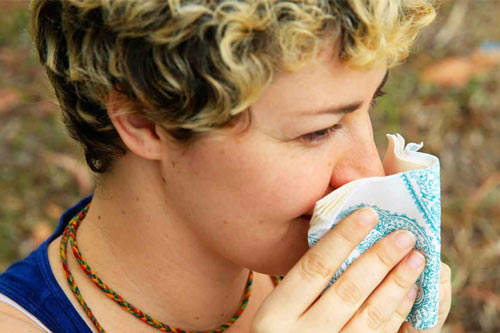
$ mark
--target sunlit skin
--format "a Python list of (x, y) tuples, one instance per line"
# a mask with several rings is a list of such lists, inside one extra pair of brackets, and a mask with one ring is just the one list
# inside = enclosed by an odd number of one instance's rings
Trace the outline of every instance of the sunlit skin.
[[(129, 153), (115, 161), (112, 169), (97, 186), (90, 210), (78, 232), (79, 246), (90, 265), (104, 281), (139, 308), (175, 327), (194, 329), (216, 328), (230, 318), (239, 307), (249, 268), (257, 272), (249, 305), (243, 316), (232, 328), (245, 327), (264, 298), (272, 289), (272, 282), (266, 275), (284, 275), (307, 250), (308, 218), (316, 201), (333, 190), (355, 179), (383, 175), (382, 163), (374, 143), (370, 113), (370, 105), (387, 72), (386, 68), (378, 68), (368, 71), (354, 70), (341, 63), (332, 49), (323, 52), (318, 60), (307, 65), (297, 72), (280, 74), (251, 107), (251, 124), (244, 133), (228, 129), (204, 135), (186, 151), (179, 148), (157, 125), (129, 116), (113, 116), (120, 107), (111, 96), (107, 110)], [(93, 311), (107, 330), (136, 327), (143, 332), (156, 330), (143, 324), (102, 295), (81, 272), (72, 257), (68, 255), (75, 278)], [(60, 271), (56, 240), (49, 248), (51, 265), (54, 271)], [(319, 113), (323, 110), (356, 105), (347, 113)], [(56, 272), (57, 280), (70, 296), (65, 280)]]

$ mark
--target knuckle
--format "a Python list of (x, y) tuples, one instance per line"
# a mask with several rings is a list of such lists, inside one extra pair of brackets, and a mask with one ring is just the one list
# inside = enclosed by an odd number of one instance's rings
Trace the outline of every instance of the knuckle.
[(387, 268), (391, 269), (394, 265), (395, 263), (391, 255), (389, 250), (388, 252), (388, 248), (384, 246), (380, 246), (375, 252), (375, 255), (379, 262), (380, 262)]
[(379, 330), (389, 319), (382, 313), (378, 307), (374, 306), (368, 306), (366, 309), (366, 322), (369, 328), (373, 329), (374, 330)]
[(348, 223), (343, 227), (338, 229), (338, 236), (351, 247), (354, 247), (358, 245), (362, 239), (355, 231), (357, 231), (350, 226), (355, 224), (353, 223)]
[(328, 268), (328, 266), (324, 263), (324, 259), (316, 253), (312, 252), (313, 253), (307, 253), (301, 261), (300, 267), (300, 271), (303, 277), (311, 279), (314, 279), (318, 277), (323, 278), (333, 275), (333, 269)]
[(409, 299), (410, 298), (405, 297), (403, 302), (397, 307), (395, 312), (394, 314), (396, 317), (397, 321), (401, 322), (405, 320), (408, 315), (413, 307), (414, 301)]
[(399, 287), (397, 288), (399, 288), (403, 290), (408, 290), (413, 286), (413, 282), (410, 278), (409, 280), (406, 275), (400, 272), (396, 271), (395, 271), (392, 278), (393, 283)]
[(334, 291), (339, 298), (344, 302), (350, 305), (354, 305), (360, 301), (362, 296), (361, 290), (359, 288), (355, 283), (348, 279), (343, 280), (333, 284)]

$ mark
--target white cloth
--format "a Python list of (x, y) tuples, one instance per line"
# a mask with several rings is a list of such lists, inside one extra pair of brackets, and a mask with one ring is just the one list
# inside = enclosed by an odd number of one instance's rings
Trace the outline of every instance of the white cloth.
[(379, 214), (379, 222), (375, 228), (351, 254), (336, 273), (325, 290), (339, 277), (356, 258), (371, 247), (377, 241), (395, 230), (406, 229), (413, 233), (416, 238), (415, 248), (421, 251), (426, 257), (426, 268), (417, 281), (419, 292), (411, 312), (406, 319), (417, 329), (428, 329), (436, 325), (439, 307), (439, 282), (441, 242), (440, 234), (441, 216), (440, 183), (440, 169), (438, 157), (417, 151), (424, 145), (411, 143), (406, 146), (404, 138), (398, 134), (394, 135), (388, 134), (389, 146), (383, 163), (386, 176), (359, 179), (344, 185), (323, 198), (316, 203), (308, 234), (309, 247), (313, 245), (343, 218), (360, 207), (370, 206)]

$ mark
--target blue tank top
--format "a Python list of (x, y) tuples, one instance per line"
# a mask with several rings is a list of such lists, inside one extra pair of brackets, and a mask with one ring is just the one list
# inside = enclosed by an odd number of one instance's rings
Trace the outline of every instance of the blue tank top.
[(0, 275), (0, 292), (21, 306), (35, 317), (50, 330), (55, 333), (79, 332), (92, 333), (89, 327), (76, 310), (57, 282), (52, 272), (48, 259), (47, 248), (49, 243), (63, 233), (64, 229), (68, 223), (91, 199), (93, 195), (89, 195), (65, 212), (61, 217), (54, 233), (26, 258), (11, 265), (5, 272)]

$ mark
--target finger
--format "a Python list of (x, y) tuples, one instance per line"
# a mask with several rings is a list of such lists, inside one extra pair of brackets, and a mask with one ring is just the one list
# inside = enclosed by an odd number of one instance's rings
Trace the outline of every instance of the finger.
[(361, 305), (372, 292), (382, 281), (393, 268), (411, 249), (414, 245), (415, 239), (411, 233), (405, 230), (399, 230), (380, 240), (370, 249), (353, 262), (343, 274), (339, 278), (311, 308), (304, 316), (304, 320), (311, 323), (324, 322), (328, 322), (334, 314), (336, 318), (351, 318)]
[[(403, 299), (401, 303), (393, 314), (391, 318), (387, 324), (383, 328), (380, 332), (384, 332), (391, 333), (398, 332), (404, 323), (413, 306), (413, 305), (418, 294), (418, 288), (415, 284), (410, 290), (410, 291)], [(407, 332), (406, 330), (402, 332)]]
[(452, 293), (451, 284), (451, 271), (448, 265), (441, 263), (440, 276), (440, 291), (439, 289), (440, 296), (438, 317), (436, 326), (430, 329), (426, 330), (418, 330), (413, 327), (410, 323), (406, 322), (401, 326), (400, 332), (408, 333), (412, 332), (431, 333), (436, 333), (440, 332), (443, 326), (450, 311), (451, 305), (451, 297)]
[(429, 333), (440, 332), (447, 318), (451, 308), (451, 298), (452, 294), (451, 279), (451, 270), (449, 266), (441, 262), (440, 275), (440, 287), (439, 291), (440, 295), (439, 307), (438, 318), (436, 327), (428, 330), (422, 331)]
[(389, 322), (407, 294), (411, 291), (416, 281), (422, 272), (425, 266), (425, 258), (420, 252), (413, 250), (404, 260), (400, 262), (370, 296), (368, 299), (356, 313), (349, 323), (344, 329), (347, 332), (377, 332)]
[(280, 312), (274, 314), (278, 318), (298, 318), (317, 298), (328, 284), (331, 278), (348, 256), (368, 234), (378, 222), (378, 216), (373, 209), (365, 207), (348, 216), (326, 234), (296, 263), (266, 300), (266, 307)]

